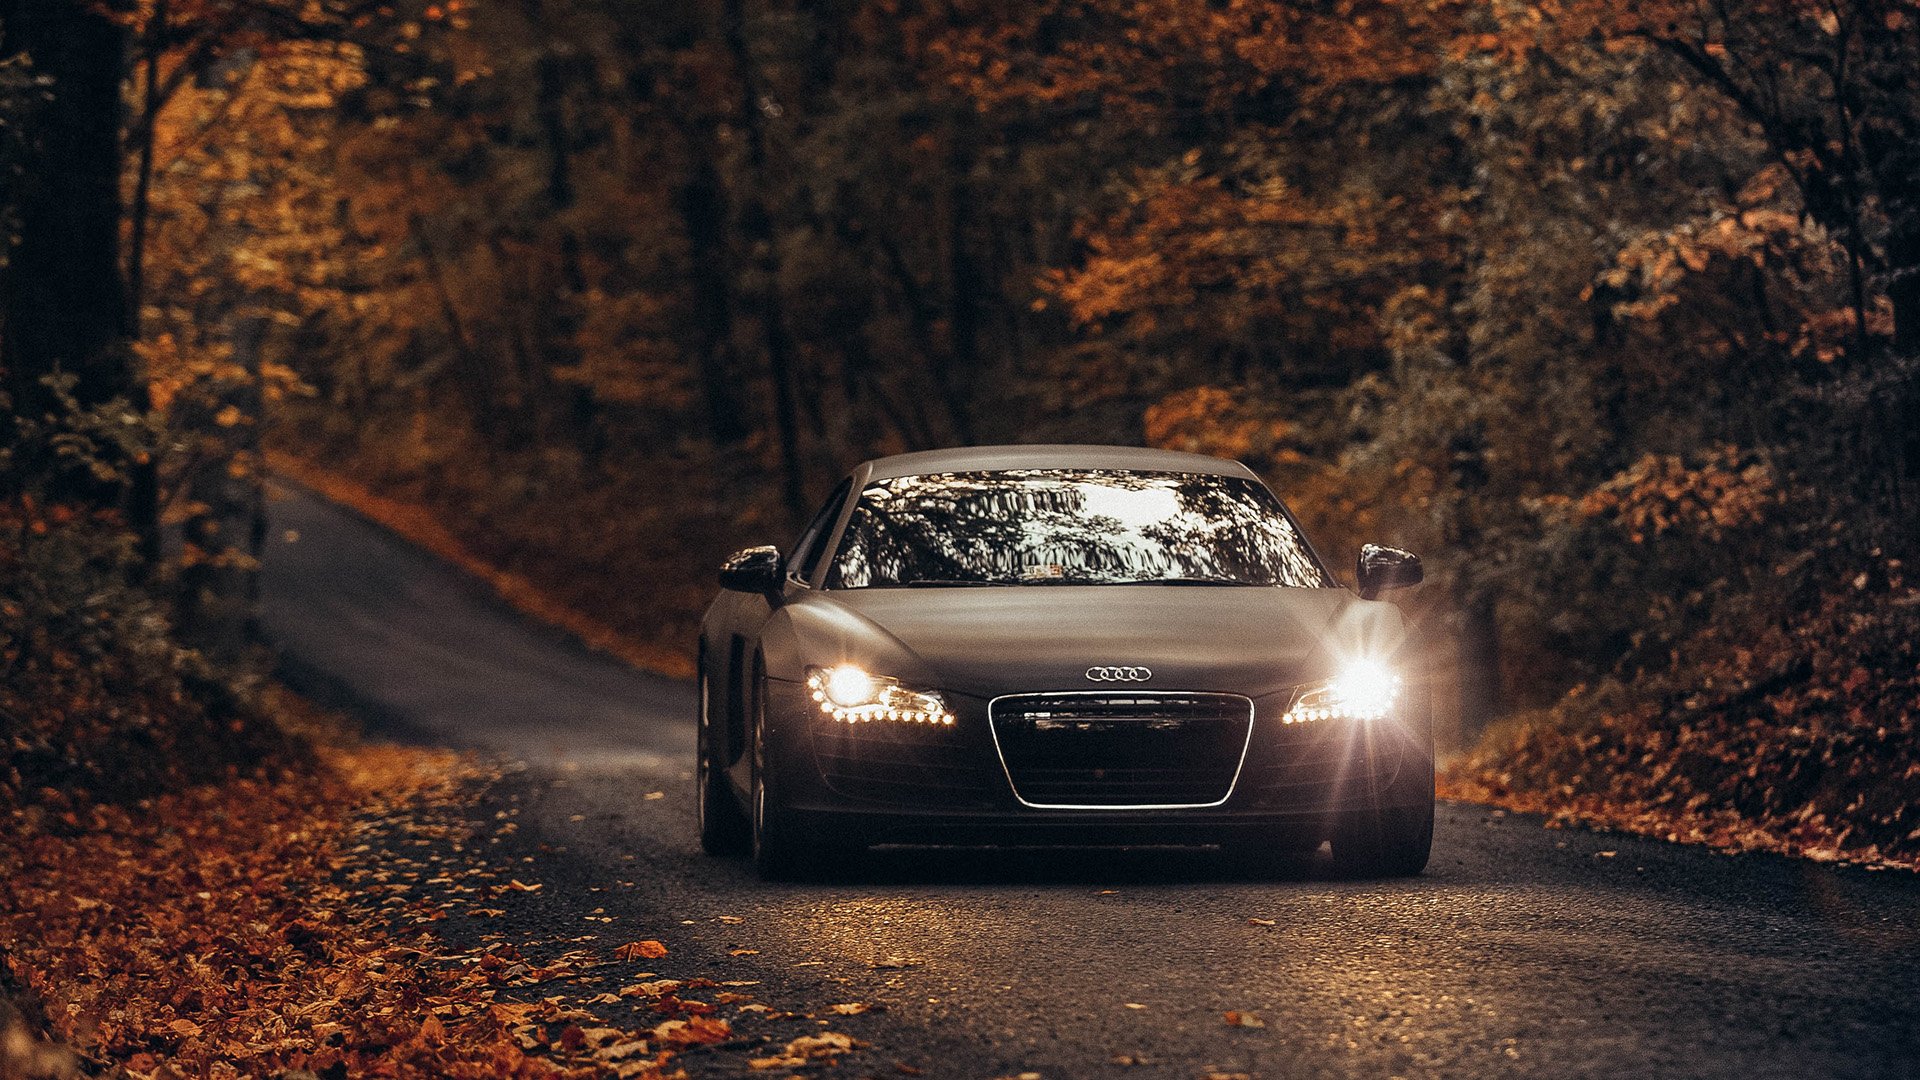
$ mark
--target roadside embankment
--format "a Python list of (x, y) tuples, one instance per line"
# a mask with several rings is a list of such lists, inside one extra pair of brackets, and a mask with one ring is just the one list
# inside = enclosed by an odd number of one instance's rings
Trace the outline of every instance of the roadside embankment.
[(1737, 851), (1770, 851), (1822, 861), (1920, 870), (1920, 601), (1920, 592), (1898, 589), (1829, 598), (1822, 608), (1736, 645), (1703, 641), (1683, 677), (1671, 676), (1647, 686), (1611, 686), (1571, 696), (1553, 708), (1514, 718), (1496, 727), (1440, 777), (1443, 796), (1549, 815), (1550, 824), (1581, 824)]

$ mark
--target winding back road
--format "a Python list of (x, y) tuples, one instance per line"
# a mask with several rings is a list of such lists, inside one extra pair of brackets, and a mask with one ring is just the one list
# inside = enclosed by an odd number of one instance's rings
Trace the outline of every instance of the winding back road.
[[(549, 887), (501, 899), (504, 917), (442, 924), (449, 939), (506, 932), (527, 952), (656, 937), (670, 947), (661, 974), (747, 983), (764, 1003), (817, 1016), (733, 1016), (741, 1041), (682, 1059), (695, 1075), (783, 1075), (749, 1070), (757, 1045), (833, 1028), (866, 1041), (866, 1049), (810, 1076), (1000, 1077), (1539, 1077), (1920, 1078), (1920, 880), (1762, 856), (1735, 856), (1613, 835), (1543, 829), (1538, 820), (1443, 803), (1430, 870), (1410, 881), (1341, 881), (1310, 859), (1275, 880), (1250, 880), (1205, 852), (904, 853), (833, 885), (765, 885), (741, 863), (700, 854), (694, 832), (692, 688), (633, 670), (515, 616), (476, 583), (350, 513), (292, 487), (276, 502), (263, 582), (267, 626), (296, 685), (394, 737), (499, 752), (528, 765), (490, 794), (483, 820), (512, 819), (496, 847)], [(648, 1023), (609, 1003), (598, 1011), (616, 1024)], [(826, 1011), (846, 1002), (886, 1007), (851, 1016)], [(1228, 1013), (1251, 1014), (1260, 1026), (1228, 1025)]]

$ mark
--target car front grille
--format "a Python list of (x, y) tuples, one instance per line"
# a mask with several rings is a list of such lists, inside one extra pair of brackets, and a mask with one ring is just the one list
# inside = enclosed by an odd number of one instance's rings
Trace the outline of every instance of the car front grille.
[(1222, 803), (1232, 790), (1246, 751), (1253, 713), (1252, 701), (1239, 695), (1199, 693), (1064, 693), (1012, 695), (993, 700), (989, 708), (991, 730), (1014, 792), (1026, 805), (1056, 808), (1120, 808), (1206, 806)]

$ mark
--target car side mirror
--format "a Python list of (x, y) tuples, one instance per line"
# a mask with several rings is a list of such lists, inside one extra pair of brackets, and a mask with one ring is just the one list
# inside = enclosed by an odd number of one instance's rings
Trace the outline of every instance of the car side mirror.
[(1419, 557), (1406, 550), (1366, 543), (1360, 550), (1356, 574), (1361, 598), (1368, 600), (1376, 600), (1383, 591), (1421, 584), (1424, 574)]
[(769, 545), (744, 549), (733, 554), (722, 565), (719, 572), (719, 584), (725, 590), (766, 595), (779, 593), (783, 590), (785, 576), (782, 556), (776, 547)]

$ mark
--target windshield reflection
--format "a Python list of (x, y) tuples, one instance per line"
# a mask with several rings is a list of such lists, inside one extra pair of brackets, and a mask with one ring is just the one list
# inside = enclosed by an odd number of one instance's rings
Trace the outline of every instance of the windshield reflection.
[(831, 589), (913, 586), (1100, 584), (1241, 585), (1327, 587), (1332, 585), (1268, 490), (1248, 479), (1217, 475), (1106, 470), (1013, 470), (912, 476), (877, 481), (862, 490), (824, 585)]

